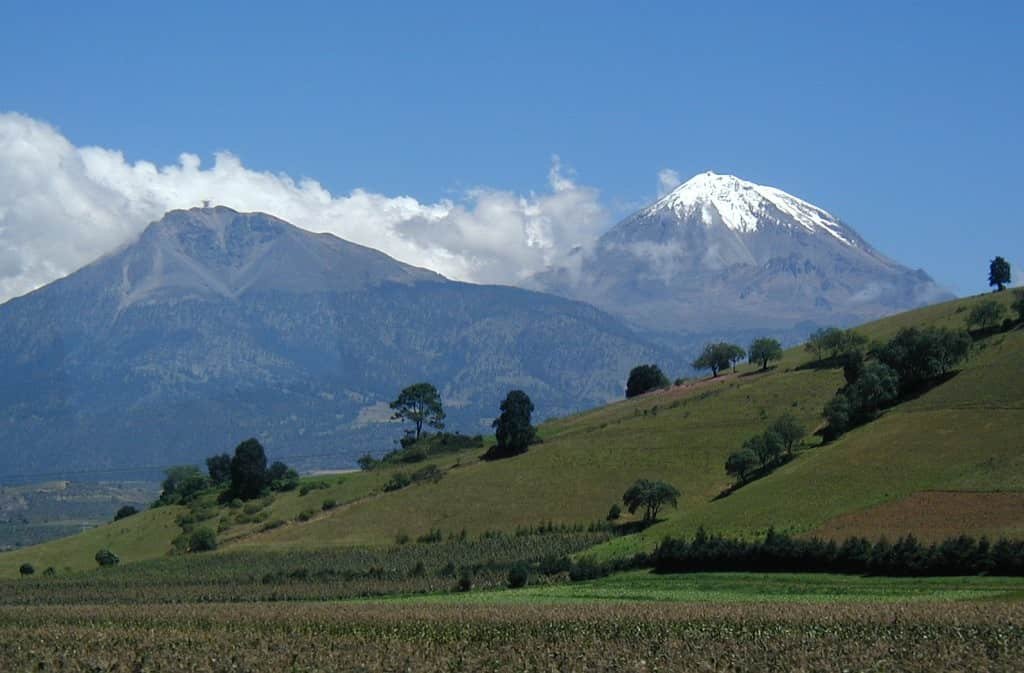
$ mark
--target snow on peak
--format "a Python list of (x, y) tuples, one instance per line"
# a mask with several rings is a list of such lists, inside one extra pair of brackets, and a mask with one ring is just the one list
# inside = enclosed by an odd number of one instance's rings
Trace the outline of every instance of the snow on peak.
[(707, 227), (718, 221), (730, 229), (745, 233), (756, 231), (767, 221), (792, 227), (799, 226), (811, 233), (822, 231), (851, 246), (857, 245), (847, 228), (828, 212), (776, 188), (755, 184), (730, 175), (722, 175), (710, 171), (696, 175), (643, 211), (646, 216), (666, 210), (672, 210), (680, 219), (697, 215)]

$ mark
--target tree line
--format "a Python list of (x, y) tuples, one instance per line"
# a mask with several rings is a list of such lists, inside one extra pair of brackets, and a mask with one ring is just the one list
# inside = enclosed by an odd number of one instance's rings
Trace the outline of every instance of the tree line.
[(691, 539), (665, 538), (645, 562), (657, 572), (673, 573), (713, 571), (762, 572), (819, 572), (893, 576), (947, 576), (984, 574), (1010, 576), (1024, 576), (1024, 542), (1001, 538), (993, 542), (984, 537), (976, 538), (962, 535), (927, 545), (908, 534), (893, 542), (881, 538), (873, 542), (863, 537), (850, 537), (840, 543), (814, 538), (795, 538), (770, 529), (762, 540), (740, 540), (709, 534), (701, 527)]

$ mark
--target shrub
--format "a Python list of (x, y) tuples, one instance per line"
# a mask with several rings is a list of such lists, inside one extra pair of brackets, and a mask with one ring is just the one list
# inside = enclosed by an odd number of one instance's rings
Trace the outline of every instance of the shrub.
[(114, 517), (114, 521), (129, 517), (138, 513), (138, 509), (133, 506), (129, 505), (125, 505), (118, 509)]
[(529, 570), (528, 566), (522, 563), (517, 563), (510, 568), (507, 579), (509, 588), (520, 588), (526, 585), (529, 579)]
[(619, 519), (621, 515), (621, 507), (616, 503), (611, 506), (606, 517), (606, 521), (614, 521)]
[(405, 472), (396, 472), (384, 486), (383, 491), (388, 492), (399, 490), (408, 486), (411, 484), (411, 478)]
[(109, 549), (103, 548), (96, 553), (94, 558), (98, 565), (102, 567), (110, 567), (119, 564), (120, 560), (118, 556)]
[(29, 576), (35, 573), (35, 569), (33, 565), (29, 563), (23, 563), (19, 568), (19, 572), (21, 576)]
[(304, 510), (297, 515), (297, 520), (300, 522), (306, 522), (310, 520), (314, 515), (314, 510), (308, 509)]
[(430, 532), (417, 538), (417, 543), (437, 543), (443, 541), (443, 535), (440, 529), (432, 529)]
[(460, 592), (468, 592), (472, 590), (473, 586), (473, 578), (472, 571), (468, 569), (464, 569), (460, 575), (456, 588)]
[(646, 364), (634, 367), (630, 372), (627, 382), (625, 394), (626, 398), (630, 398), (658, 389), (669, 386), (669, 380), (656, 364)]
[(412, 483), (428, 482), (435, 483), (441, 480), (444, 475), (443, 471), (436, 465), (429, 465), (418, 470), (412, 473), (410, 479)]
[(322, 511), (328, 511), (334, 509), (337, 505), (336, 500), (332, 499), (327, 499), (322, 503), (321, 507)]
[(217, 538), (214, 530), (206, 526), (202, 526), (194, 530), (191, 535), (189, 541), (189, 550), (193, 552), (202, 552), (215, 550), (217, 547)]

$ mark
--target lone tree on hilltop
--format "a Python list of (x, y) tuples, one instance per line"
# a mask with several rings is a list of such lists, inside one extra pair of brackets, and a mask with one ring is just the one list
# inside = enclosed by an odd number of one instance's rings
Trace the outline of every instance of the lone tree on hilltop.
[(440, 394), (432, 384), (426, 382), (422, 382), (408, 386), (401, 391), (397, 399), (390, 403), (390, 408), (394, 410), (393, 420), (410, 420), (414, 425), (414, 436), (416, 440), (420, 439), (424, 425), (433, 427), (439, 430), (444, 428), (445, 415)]
[(988, 299), (976, 304), (969, 313), (967, 321), (969, 326), (977, 326), (982, 329), (986, 329), (999, 324), (1007, 311), (1005, 305), (995, 300)]
[(534, 406), (527, 394), (519, 389), (509, 392), (500, 406), (501, 413), (499, 417), (493, 421), (492, 426), (495, 430), (497, 444), (484, 455), (485, 459), (494, 459), (510, 457), (526, 452), (530, 444), (536, 442), (536, 431), (530, 422)]
[(680, 492), (673, 486), (665, 482), (640, 479), (627, 489), (622, 497), (623, 503), (632, 515), (640, 508), (644, 508), (643, 522), (649, 524), (655, 521), (658, 514), (665, 505), (670, 505), (676, 509)]
[(762, 371), (767, 370), (769, 361), (780, 360), (783, 355), (782, 347), (779, 341), (775, 339), (766, 337), (756, 339), (750, 344), (748, 357), (751, 363), (760, 363)]
[(646, 364), (634, 367), (631, 371), (628, 378), (625, 395), (627, 399), (661, 388), (669, 386), (669, 380), (656, 364)]
[(230, 465), (231, 481), (231, 492), (237, 497), (243, 500), (251, 499), (259, 496), (264, 487), (268, 484), (267, 473), (267, 461), (264, 449), (257, 439), (251, 438), (240, 443), (236, 448)]
[(706, 344), (701, 354), (692, 364), (695, 369), (702, 370), (711, 369), (713, 377), (717, 377), (720, 371), (727, 368), (734, 362), (743, 357), (745, 351), (737, 345), (724, 342)]
[(1011, 282), (1011, 268), (1009, 262), (1000, 256), (996, 256), (990, 263), (989, 280), (989, 285), (996, 287), (998, 292), (1004, 290), (1006, 285)]

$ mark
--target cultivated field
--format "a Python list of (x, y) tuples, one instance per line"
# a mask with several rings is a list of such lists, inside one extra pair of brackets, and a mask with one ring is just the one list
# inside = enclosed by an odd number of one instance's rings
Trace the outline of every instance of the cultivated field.
[(1018, 671), (1024, 644), (1024, 608), (1021, 604), (791, 605), (782, 610), (771, 604), (704, 605), (655, 603), (593, 604), (586, 607), (558, 605), (425, 605), (300, 603), (273, 605), (221, 605), (33, 607), (0, 607), (0, 669), (7, 671), (129, 672), (330, 671), (722, 671)]

